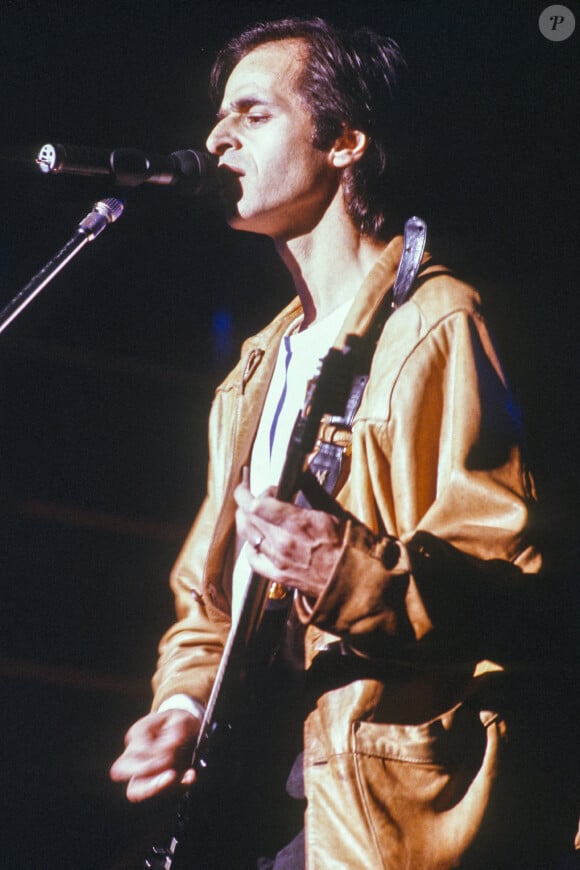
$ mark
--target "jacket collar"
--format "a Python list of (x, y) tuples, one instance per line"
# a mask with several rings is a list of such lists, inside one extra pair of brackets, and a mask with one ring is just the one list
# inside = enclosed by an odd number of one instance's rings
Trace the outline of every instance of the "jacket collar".
[(346, 338), (349, 334), (361, 335), (365, 333), (373, 321), (379, 309), (386, 294), (394, 284), (403, 248), (403, 236), (396, 236), (387, 244), (360, 287), (355, 297), (335, 342), (335, 346), (339, 348), (344, 346)]

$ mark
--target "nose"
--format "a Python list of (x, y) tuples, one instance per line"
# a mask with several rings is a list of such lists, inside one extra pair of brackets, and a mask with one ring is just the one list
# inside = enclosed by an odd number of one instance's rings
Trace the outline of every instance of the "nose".
[(220, 156), (231, 147), (235, 147), (236, 140), (233, 134), (232, 125), (228, 121), (228, 117), (224, 117), (218, 121), (207, 138), (206, 143), (206, 147), (209, 153)]

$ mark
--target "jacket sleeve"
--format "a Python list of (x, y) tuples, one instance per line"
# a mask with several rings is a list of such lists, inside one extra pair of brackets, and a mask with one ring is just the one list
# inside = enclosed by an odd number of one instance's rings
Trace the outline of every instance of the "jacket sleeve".
[(177, 620), (160, 640), (157, 668), (152, 681), (154, 693), (152, 708), (157, 709), (163, 701), (174, 695), (185, 693), (205, 706), (209, 696), (222, 653), (229, 624), (210, 619), (202, 592), (202, 571), (209, 542), (212, 536), (215, 511), (212, 497), (208, 494), (171, 574), (170, 584), (174, 594)]
[[(436, 320), (427, 329), (418, 329), (412, 345), (400, 347), (400, 364), (393, 366), (388, 343), (378, 349), (371, 374), (370, 389), (354, 427), (350, 493), (356, 519), (347, 523), (341, 552), (332, 577), (316, 601), (299, 609), (302, 621), (338, 635), (369, 651), (421, 647), (452, 655), (457, 650), (478, 656), (500, 654), (509, 642), (511, 626), (528, 604), (533, 586), (529, 573), (539, 570), (539, 557), (526, 541), (529, 505), (533, 498), (521, 453), (519, 420), (483, 319), (474, 310), (458, 309)], [(406, 333), (403, 317), (398, 331)]]
[[(224, 523), (222, 506), (225, 499), (231, 461), (231, 443), (228, 437), (230, 416), (227, 412), (232, 386), (239, 378), (239, 370), (235, 370), (216, 392), (209, 419), (210, 457), (206, 497), (171, 573), (170, 583), (174, 596), (177, 621), (166, 632), (160, 641), (157, 667), (153, 680), (153, 709), (157, 709), (161, 703), (171, 696), (183, 693), (206, 705), (220, 660), (231, 621), (224, 608), (210, 597), (214, 589), (213, 584), (206, 582), (206, 576), (218, 569), (212, 563), (219, 560), (219, 569), (224, 571), (223, 558), (229, 549), (227, 543), (233, 520), (233, 502)], [(219, 552), (219, 559), (211, 557)]]

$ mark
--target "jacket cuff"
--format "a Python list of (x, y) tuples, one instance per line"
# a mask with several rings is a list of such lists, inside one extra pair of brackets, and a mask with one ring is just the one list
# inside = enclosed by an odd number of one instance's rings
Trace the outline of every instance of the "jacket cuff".
[(432, 626), (419, 595), (411, 570), (411, 563), (405, 546), (400, 540), (388, 535), (376, 536), (363, 524), (350, 518), (346, 523), (341, 553), (334, 571), (326, 587), (314, 602), (310, 602), (302, 596), (298, 596), (296, 604), (298, 616), (303, 624), (312, 625), (343, 637), (362, 640), (365, 635), (373, 639), (377, 634), (402, 641), (418, 640), (431, 630)]

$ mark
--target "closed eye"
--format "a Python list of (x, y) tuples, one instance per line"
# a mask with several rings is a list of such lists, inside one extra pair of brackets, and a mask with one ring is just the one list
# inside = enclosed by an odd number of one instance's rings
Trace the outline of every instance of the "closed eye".
[(269, 119), (269, 115), (262, 113), (247, 113), (244, 117), (244, 121), (250, 126), (255, 126), (265, 122)]
[(267, 109), (268, 101), (255, 96), (250, 96), (241, 98), (235, 100), (227, 106), (222, 107), (217, 114), (216, 122), (218, 122), (224, 119), (229, 114), (236, 115), (242, 118), (251, 125), (263, 122), (269, 119), (270, 113)]

